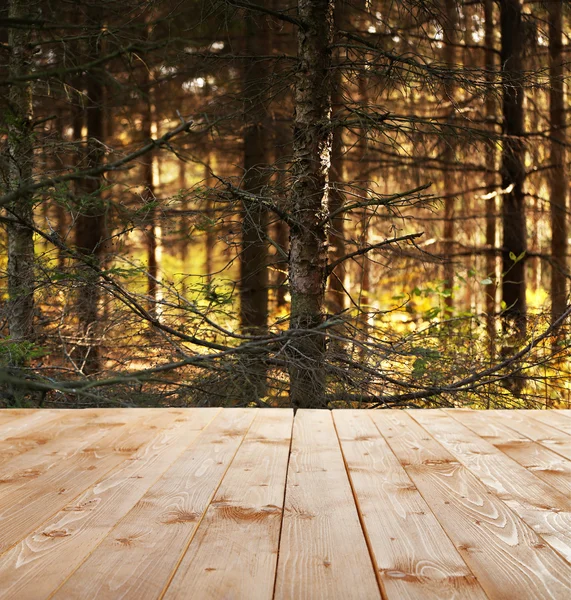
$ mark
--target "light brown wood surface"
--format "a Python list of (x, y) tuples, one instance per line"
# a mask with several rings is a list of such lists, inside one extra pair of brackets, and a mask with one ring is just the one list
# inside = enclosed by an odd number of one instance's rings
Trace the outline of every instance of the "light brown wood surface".
[(364, 598), (374, 600), (380, 597), (375, 572), (360, 522), (330, 411), (306, 410), (297, 412), (295, 422), (286, 489), (285, 505), (276, 582), (275, 598), (279, 600), (358, 600)]
[(497, 599), (567, 600), (571, 595), (571, 411), (379, 410), (318, 411), (274, 409), (166, 408), (162, 409), (0, 410), (0, 600), (84, 599), (247, 600), (350, 599), (366, 600)]

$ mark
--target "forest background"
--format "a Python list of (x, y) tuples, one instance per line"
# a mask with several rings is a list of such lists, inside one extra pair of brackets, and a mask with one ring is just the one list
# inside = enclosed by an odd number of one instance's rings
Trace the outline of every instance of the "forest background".
[(568, 1), (459, 0), (257, 0), (5, 0), (0, 3), (0, 201), (2, 230), (0, 234), (0, 406), (187, 405), (330, 407), (359, 406), (375, 408), (453, 406), (525, 408), (571, 407), (568, 230), (569, 5)]

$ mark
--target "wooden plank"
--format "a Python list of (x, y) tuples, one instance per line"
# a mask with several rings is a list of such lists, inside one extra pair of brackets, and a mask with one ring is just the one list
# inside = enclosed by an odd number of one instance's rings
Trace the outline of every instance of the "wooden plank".
[(188, 598), (190, 589), (192, 597), (204, 600), (218, 600), (222, 598), (271, 600), (273, 595), (285, 486), (294, 411), (286, 409), (270, 409), (259, 412), (221, 484), (196, 533), (164, 597), (165, 600), (180, 600)]
[[(60, 418), (47, 424), (53, 424), (56, 428), (61, 421), (69, 419), (72, 427), (62, 427), (58, 436), (44, 444), (37, 444), (35, 448), (30, 448), (26, 453), (10, 457), (0, 467), (0, 506), (3, 506), (3, 498), (17, 489), (30, 485), (31, 481), (43, 476), (49, 471), (55, 468), (61, 468), (62, 461), (79, 453), (86, 447), (101, 438), (109, 431), (123, 426), (128, 419), (132, 419), (137, 413), (126, 413), (126, 409), (113, 410), (105, 409), (93, 409), (62, 413)], [(28, 437), (32, 440), (42, 439), (35, 426), (31, 431), (24, 432), (23, 437)]]
[(464, 465), (499, 498), (506, 504), (528, 525), (550, 545), (571, 562), (571, 498), (551, 487), (515, 461), (444, 412), (436, 410), (408, 412), (432, 436)]
[(559, 599), (566, 598), (571, 584), (571, 571), (567, 562), (549, 546), (466, 468), (424, 430), (404, 411), (373, 411), (372, 417), (398, 458), (489, 597), (493, 599), (516, 598), (520, 600)]
[(571, 462), (557, 454), (504, 425), (503, 419), (492, 411), (477, 411), (453, 409), (448, 413), (454, 418), (486, 440), (499, 450), (532, 472), (539, 478), (564, 494), (571, 496)]
[[(23, 486), (17, 486), (0, 497), (0, 554), (6, 551), (33, 531), (89, 486), (103, 477), (112, 469), (122, 463), (130, 457), (155, 433), (156, 427), (153, 422), (156, 417), (156, 409), (147, 409), (146, 413), (137, 412), (131, 417), (128, 409), (112, 412), (125, 423), (107, 430), (103, 428), (104, 435), (91, 444), (85, 445), (78, 443), (80, 449), (63, 460), (56, 456), (52, 467), (36, 477), (29, 478), (34, 483)], [(100, 427), (111, 424), (113, 416), (105, 416), (105, 422), (99, 423)]]
[[(15, 457), (36, 449), (40, 448), (35, 456), (47, 456), (64, 446), (73, 447), (70, 441), (75, 441), (80, 437), (74, 429), (96, 419), (103, 414), (102, 409), (87, 409), (80, 410), (61, 411), (59, 418), (51, 418), (42, 422), (38, 422), (32, 427), (12, 435), (6, 436), (0, 440), (0, 468)], [(28, 468), (35, 468), (31, 456), (21, 460), (20, 464), (24, 463), (29, 464)], [(64, 444), (63, 439), (68, 441)], [(54, 462), (52, 458), (50, 464)]]
[(526, 411), (532, 418), (556, 429), (559, 431), (571, 436), (571, 419), (563, 415), (561, 410), (531, 410), (530, 411)]
[(154, 436), (135, 453), (133, 457), (89, 489), (9, 551), (0, 557), (0, 596), (3, 600), (38, 600), (49, 597), (81, 564), (96, 546), (125, 514), (131, 509), (147, 490), (196, 438), (200, 432), (216, 415), (220, 409), (163, 409), (153, 420)]
[(368, 410), (339, 410), (332, 412), (357, 504), (387, 599), (422, 600), (449, 598), (462, 599), (487, 598), (479, 584), (390, 448), (370, 418)]
[(185, 450), (171, 466), (106, 537), (96, 549), (52, 597), (62, 599), (86, 599), (117, 598), (138, 600), (157, 599), (171, 579), (229, 465), (237, 451), (258, 409), (224, 409), (192, 446)]
[(368, 599), (381, 598), (375, 572), (363, 533), (330, 411), (298, 410), (296, 414), (286, 489), (285, 506), (279, 554), (275, 595), (276, 600), (326, 599), (331, 600)]
[(0, 409), (0, 427), (5, 424), (15, 420), (24, 416), (27, 416), (37, 409)]
[(571, 460), (571, 437), (556, 429), (531, 418), (525, 411), (511, 410), (497, 410), (493, 416), (494, 419), (501, 418), (504, 423), (512, 429), (569, 460)]
[(36, 427), (40, 426), (50, 421), (56, 420), (71, 412), (67, 410), (57, 410), (44, 409), (40, 410), (35, 410), (26, 414), (21, 415), (15, 418), (8, 417), (7, 421), (0, 425), (0, 440), (10, 437), (25, 435)]

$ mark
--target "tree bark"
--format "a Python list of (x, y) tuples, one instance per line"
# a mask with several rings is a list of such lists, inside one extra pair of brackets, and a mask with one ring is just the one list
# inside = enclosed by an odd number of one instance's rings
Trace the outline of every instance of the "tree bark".
[[(244, 173), (242, 187), (248, 192), (258, 195), (266, 194), (269, 181), (267, 129), (268, 124), (267, 89), (268, 70), (267, 61), (256, 57), (270, 54), (270, 30), (267, 16), (246, 13), (246, 54), (254, 57), (245, 64), (243, 96), (245, 107), (246, 128), (244, 138)], [(262, 203), (250, 200), (242, 203), (242, 246), (240, 256), (240, 319), (242, 331), (247, 334), (262, 335), (268, 330), (268, 277), (267, 212)], [(266, 395), (266, 369), (261, 352), (243, 362), (244, 374), (243, 382), (244, 396), (253, 398)]]
[[(275, 276), (276, 304), (278, 309), (283, 308), (288, 304), (287, 298), (288, 284), (287, 270), (284, 261), (284, 255), (287, 254), (289, 247), (289, 226), (281, 219), (277, 219), (274, 226), (274, 230), (275, 242), (282, 252), (277, 252), (276, 257), (277, 263), (275, 267), (276, 277)], [(276, 186), (276, 196), (283, 202), (285, 191), (287, 188), (287, 176), (291, 154), (291, 129), (286, 127), (283, 122), (277, 122), (275, 126), (276, 137), (274, 163), (277, 169)]]
[[(494, 49), (494, 36), (495, 32), (494, 23), (494, 0), (485, 0), (484, 7), (485, 31), (484, 41), (485, 47), (485, 58), (486, 80), (490, 88), (485, 100), (485, 115), (489, 123), (488, 128), (491, 135), (495, 134), (496, 103), (493, 92), (496, 64)], [(496, 141), (492, 139), (485, 145), (486, 167), (486, 198), (485, 202), (486, 218), (486, 247), (491, 248), (496, 248), (496, 235), (497, 231), (496, 222), (497, 201), (496, 196)], [(497, 262), (496, 255), (490, 252), (486, 258), (486, 273), (493, 283), (487, 286), (485, 302), (486, 310), (486, 325), (489, 343), (490, 360), (494, 360), (496, 333), (496, 294), (497, 284), (496, 280)]]
[[(96, 267), (100, 266), (104, 248), (105, 230), (105, 216), (106, 212), (100, 190), (101, 182), (99, 177), (91, 177), (81, 180), (81, 206), (76, 222), (75, 237), (76, 247), (85, 257), (86, 262)], [(97, 273), (86, 265), (80, 268), (82, 281), (79, 287), (77, 311), (80, 327), (80, 334), (82, 338), (80, 363), (84, 374), (92, 374), (100, 370), (99, 310), (100, 293)], [(89, 169), (97, 168), (101, 164), (104, 153), (102, 143), (104, 137), (103, 118), (104, 113), (103, 108), (104, 93), (100, 70), (94, 69), (86, 74), (86, 118), (87, 134), (85, 166)], [(100, 9), (91, 6), (88, 10), (88, 27), (97, 31), (88, 37), (88, 60), (95, 60), (99, 55), (99, 45)]]
[[(451, 309), (453, 301), (454, 272), (455, 268), (453, 255), (455, 236), (455, 209), (456, 199), (453, 194), (455, 186), (455, 175), (453, 170), (456, 156), (455, 134), (453, 130), (451, 135), (444, 140), (445, 145), (443, 155), (444, 168), (443, 177), (443, 184), (445, 197), (444, 204), (444, 228), (443, 232), (444, 242), (444, 274), (445, 286), (451, 293), (445, 297), (445, 305)], [(456, 69), (457, 57), (456, 45), (458, 41), (458, 14), (456, 0), (445, 0), (445, 15), (446, 23), (444, 29), (444, 62), (450, 70)], [(453, 73), (451, 75), (449, 81), (444, 87), (446, 101), (450, 103), (450, 112), (447, 122), (453, 125), (456, 109), (455, 104), (456, 86)]]
[[(33, 224), (33, 194), (24, 194), (8, 207), (11, 217), (18, 222), (12, 222), (7, 225), (8, 241), (8, 323), (11, 340), (16, 341), (30, 341), (33, 337), (35, 266), (33, 232), (29, 225)], [(9, 189), (15, 189), (30, 182), (33, 174), (32, 90), (30, 83), (17, 83), (10, 86), (9, 97), (10, 113), (7, 117), (8, 123), (8, 146), (9, 158), (7, 180)], [(29, 75), (32, 60), (31, 53), (31, 29), (14, 27), (9, 30), (8, 44), (10, 49), (8, 70), (10, 79)], [(9, 17), (16, 20), (29, 18), (29, 2), (25, 0), (11, 0), (9, 7)]]
[[(142, 170), (143, 200), (148, 207), (148, 212), (146, 220), (147, 224), (145, 231), (145, 243), (147, 254), (147, 294), (149, 298), (149, 309), (152, 315), (157, 315), (157, 283), (158, 273), (156, 221), (157, 217), (157, 212), (155, 190), (154, 169), (155, 153), (151, 151), (142, 157), (141, 162)], [(153, 117), (152, 92), (150, 79), (146, 68), (144, 91), (146, 95), (144, 102), (142, 125), (142, 131), (143, 143), (147, 143), (153, 136)]]
[(289, 271), (291, 291), (291, 311), (290, 330), (294, 335), (290, 342), (290, 398), (294, 407), (326, 407), (324, 362), (325, 354), (325, 337), (323, 332), (311, 331), (323, 323), (325, 286), (327, 281), (327, 231), (328, 177), (331, 155), (331, 49), (334, 0), (300, 0), (298, 6), (299, 17), (302, 23), (298, 30), (298, 52), (299, 64), (296, 78), (293, 153), (293, 178), (289, 201), (293, 222), (290, 232), (290, 260)]
[[(343, 54), (339, 48), (337, 52), (337, 63), (334, 67), (333, 87), (332, 91), (333, 135), (331, 157), (331, 165), (329, 179), (332, 184), (329, 188), (329, 212), (334, 213), (344, 205), (345, 200), (343, 190), (345, 174), (343, 132), (344, 128), (341, 122), (343, 109), (343, 73), (341, 65)], [(336, 315), (345, 309), (346, 303), (345, 281), (346, 277), (346, 265), (343, 261), (333, 271), (330, 277), (328, 286), (329, 310)], [(345, 214), (340, 213), (332, 218), (328, 235), (329, 245), (330, 261), (333, 262), (345, 256)], [(346, 24), (347, 18), (347, 0), (337, 0), (334, 12), (335, 28), (343, 30), (347, 28)]]
[(504, 304), (503, 316), (506, 330), (521, 339), (526, 335), (526, 295), (525, 254), (527, 249), (524, 187), (525, 175), (524, 116), (523, 103), (524, 99), (523, 78), (523, 41), (522, 10), (520, 0), (500, 0), (501, 56), (503, 95), (503, 117), (504, 121), (501, 176), (503, 193), (502, 214), (503, 242), (502, 263), (502, 297)]
[(551, 290), (551, 312), (552, 320), (556, 320), (565, 311), (567, 304), (567, 262), (566, 257), (568, 248), (567, 199), (566, 128), (564, 89), (564, 65), (562, 35), (562, 1), (556, 0), (548, 3), (550, 70), (550, 101), (551, 147), (550, 201), (552, 238), (551, 243), (552, 265)]

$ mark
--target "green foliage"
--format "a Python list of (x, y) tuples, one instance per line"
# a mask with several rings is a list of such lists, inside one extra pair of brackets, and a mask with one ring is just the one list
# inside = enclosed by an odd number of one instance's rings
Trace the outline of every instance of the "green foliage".
[(35, 359), (40, 358), (48, 353), (46, 349), (30, 341), (14, 341), (8, 338), (0, 343), (0, 364), (15, 366), (24, 365)]

